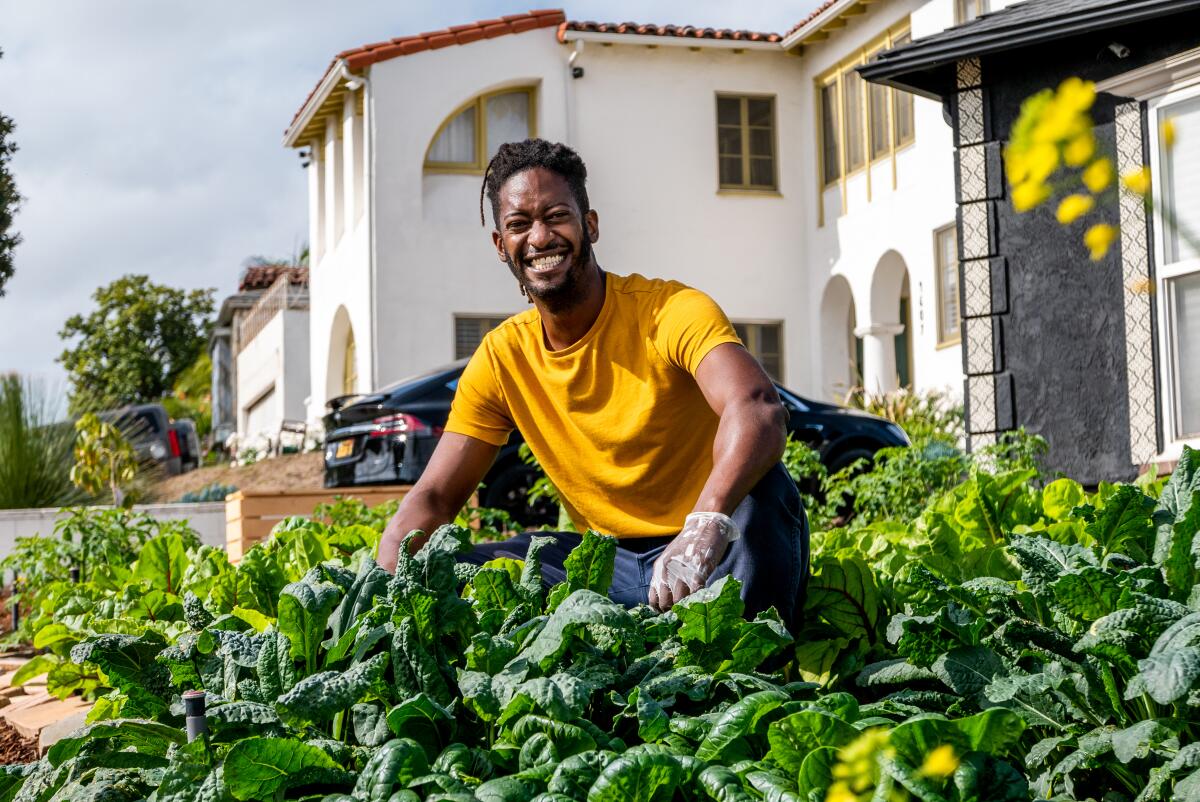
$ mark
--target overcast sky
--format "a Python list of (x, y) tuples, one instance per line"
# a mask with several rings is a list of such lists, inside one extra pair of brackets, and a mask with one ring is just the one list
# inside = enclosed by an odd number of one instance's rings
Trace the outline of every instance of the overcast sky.
[[(16, 272), (0, 302), (0, 371), (36, 376), (65, 391), (65, 375), (55, 359), (64, 346), (57, 333), (68, 316), (92, 309), (91, 292), (123, 274), (138, 273), (172, 286), (217, 288), (216, 302), (235, 289), (243, 261), (253, 255), (289, 258), (304, 246), (307, 234), (307, 184), (296, 153), (281, 146), (282, 131), (337, 51), (369, 42), (527, 10), (528, 4), (459, 0), (334, 3), (305, 0), (212, 0), (202, 3), (151, 0), (0, 0), (0, 112), (14, 120), (19, 151), (11, 165), (24, 203), (15, 224), (24, 241), (16, 253)], [(766, 0), (754, 4), (712, 0), (587, 0), (566, 5), (567, 18), (704, 25), (784, 32), (818, 4), (818, 0)]]

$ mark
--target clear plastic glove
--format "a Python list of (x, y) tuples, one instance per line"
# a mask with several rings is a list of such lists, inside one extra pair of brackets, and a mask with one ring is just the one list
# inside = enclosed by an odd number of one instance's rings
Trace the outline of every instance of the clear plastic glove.
[(724, 556), (729, 544), (740, 537), (739, 529), (730, 516), (712, 512), (697, 512), (687, 516), (682, 530), (666, 547), (654, 564), (648, 599), (650, 606), (660, 612), (668, 610), (677, 602), (705, 586)]

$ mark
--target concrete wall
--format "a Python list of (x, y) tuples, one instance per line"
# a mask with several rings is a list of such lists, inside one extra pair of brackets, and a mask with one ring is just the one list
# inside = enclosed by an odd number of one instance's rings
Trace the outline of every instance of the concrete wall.
[[(160, 520), (186, 519), (192, 528), (197, 532), (203, 544), (224, 548), (226, 536), (225, 503), (220, 502), (135, 505), (134, 511), (144, 513)], [(11, 553), (18, 538), (36, 536), (53, 537), (56, 520), (67, 517), (63, 510), (58, 508), (0, 510), (0, 560)]]

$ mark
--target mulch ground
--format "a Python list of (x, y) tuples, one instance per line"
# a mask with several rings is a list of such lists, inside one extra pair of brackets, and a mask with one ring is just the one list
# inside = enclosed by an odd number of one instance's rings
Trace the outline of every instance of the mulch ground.
[(36, 738), (24, 738), (5, 721), (0, 720), (0, 765), (29, 763), (38, 760), (38, 742)]

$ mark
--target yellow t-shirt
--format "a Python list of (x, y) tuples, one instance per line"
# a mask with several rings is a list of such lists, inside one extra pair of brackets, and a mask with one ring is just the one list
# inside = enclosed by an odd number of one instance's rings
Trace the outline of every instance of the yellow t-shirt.
[(719, 344), (740, 342), (725, 314), (707, 295), (677, 282), (606, 274), (603, 308), (590, 330), (575, 344), (556, 352), (546, 348), (539, 313), (533, 308), (508, 319), (485, 337), (461, 376), (445, 430), (470, 436), (495, 445), (503, 445), (514, 427), (519, 430), (558, 491), (575, 526), (621, 537), (677, 535), (711, 472), (713, 443), (719, 420), (693, 379), (697, 367), (710, 350)]

